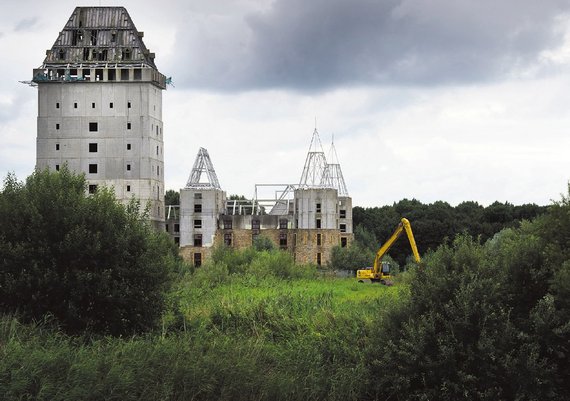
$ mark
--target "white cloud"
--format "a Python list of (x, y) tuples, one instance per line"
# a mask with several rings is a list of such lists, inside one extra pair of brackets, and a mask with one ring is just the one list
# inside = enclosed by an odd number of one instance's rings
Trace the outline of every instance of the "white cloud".
[[(279, 22), (282, 30), (288, 21), (273, 20), (275, 3), (250, 1), (180, 2), (171, 0), (161, 3), (160, 12), (153, 12), (155, 3), (129, 1), (126, 5), (138, 29), (145, 31), (145, 43), (157, 56), (157, 65), (167, 76), (172, 74), (176, 87), (164, 92), (165, 158), (166, 188), (178, 189), (185, 185), (199, 147), (208, 149), (222, 185), (227, 192), (252, 196), (255, 183), (295, 183), (300, 177), (316, 119), (326, 151), (333, 133), (344, 176), (355, 205), (374, 206), (393, 203), (405, 197), (428, 202), (443, 200), (455, 204), (467, 199), (489, 204), (496, 200), (518, 203), (534, 202), (546, 204), (565, 190), (570, 168), (568, 155), (570, 118), (568, 111), (570, 75), (567, 71), (570, 37), (567, 33), (561, 45), (539, 50), (539, 66), (529, 73), (515, 73), (479, 83), (471, 79), (469, 84), (417, 86), (395, 82), (381, 86), (374, 80), (354, 86), (339, 81), (324, 91), (286, 90), (287, 82), (262, 90), (211, 91), (188, 86), (187, 74), (226, 82), (242, 74), (256, 75), (239, 57), (251, 57), (252, 41), (247, 16), (256, 13), (266, 20)], [(15, 171), (21, 179), (31, 172), (35, 163), (36, 91), (17, 82), (31, 78), (32, 69), (40, 64), (74, 7), (71, 3), (54, 3), (47, 12), (41, 11), (29, 0), (9, 4), (11, 17), (0, 16), (2, 26), (15, 27), (17, 21), (38, 19), (29, 31), (4, 30), (0, 42), (3, 52), (18, 56), (0, 65), (0, 73), (4, 78), (0, 84), (0, 172)], [(400, 17), (429, 18), (425, 30), (437, 20), (451, 25), (456, 20), (441, 12), (449, 2), (438, 1), (429, 15), (409, 6), (416, 2), (401, 2)], [(514, 24), (503, 11), (490, 21), (501, 33)], [(451, 38), (455, 47), (474, 39), (458, 37)], [(329, 57), (320, 64), (326, 76), (326, 65), (337, 61)], [(461, 13), (460, 3), (455, 3), (449, 13)], [(400, 59), (417, 66), (418, 58)], [(260, 52), (256, 57), (269, 57), (269, 53)], [(532, 49), (541, 49), (536, 43), (529, 43)], [(558, 11), (550, 9), (548, 19)], [(561, 13), (556, 20), (563, 21), (565, 17)], [(524, 21), (524, 12), (516, 16)], [(434, 54), (447, 55), (436, 49)]]

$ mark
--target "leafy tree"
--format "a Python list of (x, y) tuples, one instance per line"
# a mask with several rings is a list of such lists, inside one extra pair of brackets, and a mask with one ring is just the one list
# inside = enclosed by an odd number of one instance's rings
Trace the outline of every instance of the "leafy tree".
[[(457, 236), (451, 244), (446, 244), (425, 256), (421, 268), (408, 273), (409, 295), (403, 302), (378, 320), (373, 338), (383, 339), (381, 346), (374, 342), (366, 352), (370, 373), (382, 372), (373, 383), (367, 398), (402, 400), (419, 399), (449, 400), (464, 399), (493, 400), (564, 400), (570, 393), (570, 365), (568, 356), (570, 352), (570, 229), (570, 195), (549, 207), (548, 212), (531, 222), (525, 221), (518, 227), (504, 229), (484, 244), (466, 234)], [(488, 223), (510, 222), (503, 217), (512, 213), (509, 205), (495, 203), (487, 214)], [(476, 205), (463, 205), (473, 212), (478, 213)]]
[(172, 190), (167, 190), (165, 194), (165, 205), (180, 205), (180, 194), (178, 191)]
[(259, 235), (254, 239), (253, 244), (253, 248), (257, 251), (271, 251), (276, 249), (276, 247), (274, 243), (267, 237), (263, 235)]
[(333, 247), (328, 267), (335, 270), (356, 270), (365, 268), (371, 266), (374, 260), (375, 253), (369, 249), (362, 247), (359, 243), (355, 243), (348, 247), (344, 247), (337, 246)]
[(109, 189), (102, 188), (92, 195), (86, 195), (86, 181), (82, 175), (76, 175), (64, 167), (58, 172), (36, 171), (22, 184), (12, 175), (7, 176), (0, 197), (0, 304), (0, 311), (4, 313), (18, 312), (25, 320), (40, 319), (47, 314), (52, 315), (67, 332), (76, 333), (86, 330), (96, 333), (119, 335), (145, 331), (155, 327), (161, 315), (165, 302), (165, 292), (169, 286), (172, 274), (181, 262), (176, 248), (167, 236), (152, 229), (145, 214), (140, 212), (139, 204), (134, 201), (127, 206), (120, 204)]
[[(444, 201), (437, 201), (431, 204), (424, 204), (417, 200), (404, 199), (390, 206), (367, 208), (353, 207), (353, 221), (355, 227), (361, 226), (374, 234), (379, 241), (378, 245), (388, 239), (403, 216), (411, 221), (418, 248), (421, 254), (429, 250), (434, 250), (446, 241), (454, 238), (458, 234), (466, 232), (485, 241), (504, 228), (518, 226), (523, 219), (530, 220), (542, 214), (546, 211), (545, 207), (530, 204), (519, 206), (515, 206), (509, 203), (496, 202), (486, 208), (473, 201), (462, 202), (454, 208)], [(394, 244), (390, 253), (400, 264), (404, 264), (406, 259), (410, 254), (409, 246), (406, 241), (400, 240)]]

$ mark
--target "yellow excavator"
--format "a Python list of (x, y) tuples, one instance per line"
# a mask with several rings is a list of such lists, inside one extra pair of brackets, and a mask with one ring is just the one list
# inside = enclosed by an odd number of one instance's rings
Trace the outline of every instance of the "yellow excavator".
[(357, 279), (361, 282), (366, 279), (368, 279), (372, 282), (379, 282), (386, 285), (391, 285), (390, 277), (390, 264), (387, 262), (383, 262), (382, 259), (387, 252), (400, 236), (404, 230), (408, 237), (414, 257), (417, 263), (421, 261), (411, 227), (410, 223), (406, 218), (402, 218), (398, 226), (390, 238), (379, 249), (375, 257), (373, 267), (365, 269), (357, 270)]

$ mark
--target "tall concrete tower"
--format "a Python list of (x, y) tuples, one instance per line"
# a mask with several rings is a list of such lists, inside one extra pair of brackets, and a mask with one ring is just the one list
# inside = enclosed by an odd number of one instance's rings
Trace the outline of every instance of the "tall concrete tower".
[(46, 57), (41, 67), (34, 70), (32, 82), (38, 86), (37, 151), (36, 167), (57, 170), (65, 164), (73, 171), (84, 173), (89, 184), (88, 191), (93, 193), (101, 185), (113, 187), (117, 198), (125, 203), (134, 198), (140, 199), (143, 206), (149, 203), (151, 220), (159, 228), (164, 220), (164, 173), (163, 150), (162, 92), (166, 87), (166, 79), (156, 68), (154, 56), (143, 43), (143, 32), (138, 32), (125, 7), (76, 7), (51, 49), (46, 51)]

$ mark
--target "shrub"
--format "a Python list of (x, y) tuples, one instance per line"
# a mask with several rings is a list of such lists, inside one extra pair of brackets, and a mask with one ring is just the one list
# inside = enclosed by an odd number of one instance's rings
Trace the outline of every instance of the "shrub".
[(151, 228), (145, 215), (139, 212), (139, 206), (135, 201), (126, 207), (118, 202), (111, 191), (103, 188), (92, 195), (86, 195), (86, 182), (83, 176), (74, 174), (65, 167), (58, 172), (36, 171), (22, 184), (9, 174), (0, 195), (0, 309), (4, 313), (18, 312), (24, 320), (40, 319), (50, 313), (66, 332), (77, 333), (87, 329), (91, 332), (118, 335), (149, 330), (156, 326), (164, 307), (165, 294), (175, 270), (181, 263), (174, 244), (167, 236)]

